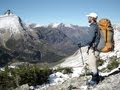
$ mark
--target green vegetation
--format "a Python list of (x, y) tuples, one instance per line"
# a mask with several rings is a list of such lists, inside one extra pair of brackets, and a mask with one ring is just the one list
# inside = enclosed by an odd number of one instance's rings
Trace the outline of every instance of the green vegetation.
[(100, 59), (97, 61), (97, 66), (102, 66), (104, 62), (104, 60)]
[[(63, 67), (57, 67), (57, 68), (53, 70), (51, 65), (50, 65), (47, 63), (39, 63), (35, 64), (25, 63), (23, 64), (17, 66), (19, 67), (13, 68), (15, 69), (10, 68), (7, 66), (5, 67), (5, 71), (0, 71), (0, 90), (13, 90), (15, 88), (24, 84), (32, 85), (32, 86), (45, 84), (48, 83), (49, 83), (49, 79), (48, 79), (50, 74), (52, 74), (54, 72), (61, 72), (65, 74), (69, 74), (73, 72), (73, 69), (71, 67), (67, 67), (61, 68)], [(120, 63), (120, 58), (118, 58), (115, 56), (110, 58), (109, 59), (109, 63), (107, 67), (102, 69), (101, 71), (103, 72), (107, 72), (118, 67)], [(99, 66), (103, 65), (104, 61), (105, 60), (99, 60), (97, 63), (98, 67)], [(13, 63), (13, 64), (17, 62), (14, 61), (14, 59), (12, 63), (9, 63), (9, 65)], [(89, 72), (86, 73), (89, 75)], [(19, 61), (16, 63), (20, 63)], [(58, 63), (60, 63), (59, 61)]]
[(28, 83), (28, 85), (34, 85), (32, 86), (36, 85), (40, 85), (46, 83), (48, 83), (48, 78), (51, 73), (52, 75), (52, 69), (50, 69), (46, 66), (45, 66), (42, 68), (36, 65), (27, 65), (23, 66), (19, 66), (21, 67), (15, 69), (11, 69), (7, 67), (6, 66), (5, 71), (0, 71), (0, 90), (12, 90), (12, 89), (24, 84)]
[(44, 84), (49, 83), (49, 79), (48, 79), (50, 74), (52, 74), (54, 72), (61, 72), (65, 74), (73, 73), (72, 72), (72, 68), (68, 67), (63, 68), (59, 67), (56, 69), (55, 70), (51, 69), (47, 63), (37, 64), (33, 64), (25, 63), (27, 64), (20, 65), (15, 68), (10, 68), (7, 66), (5, 67), (5, 71), (0, 71), (0, 90), (13, 90), (15, 88), (24, 84), (27, 84), (31, 86), (40, 85)]
[(101, 70), (99, 71), (104, 72), (108, 72), (118, 67), (120, 63), (120, 58), (117, 58), (117, 56), (114, 56), (109, 58), (109, 62), (106, 68), (104, 68)]
[(64, 74), (68, 74), (73, 73), (73, 69), (71, 67), (67, 67), (61, 68), (63, 67), (56, 67), (58, 68), (53, 71), (56, 72), (62, 72)]
[(107, 67), (107, 68), (110, 72), (113, 68), (114, 69), (118, 67), (120, 63), (118, 61), (119, 57), (118, 59), (116, 56), (114, 56), (110, 58), (110, 62)]
[(0, 72), (0, 90), (9, 90), (7, 89), (11, 90), (16, 87), (17, 87), (16, 83), (15, 82), (14, 77), (12, 77), (10, 76), (10, 72), (8, 72), (9, 70), (4, 71), (6, 72)]

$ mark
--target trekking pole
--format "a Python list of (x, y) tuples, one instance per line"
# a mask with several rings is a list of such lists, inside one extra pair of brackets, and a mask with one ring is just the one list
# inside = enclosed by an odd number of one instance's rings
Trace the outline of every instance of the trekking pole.
[(82, 63), (84, 67), (84, 65), (83, 54), (82, 55), (81, 44), (80, 42), (79, 47), (79, 48), (81, 55)]
[(84, 64), (83, 56), (81, 48), (81, 42), (78, 47), (79, 47), (79, 50), (81, 55), (82, 63), (84, 67), (85, 71), (85, 77), (87, 81), (87, 74), (86, 76), (87, 68), (85, 62)]

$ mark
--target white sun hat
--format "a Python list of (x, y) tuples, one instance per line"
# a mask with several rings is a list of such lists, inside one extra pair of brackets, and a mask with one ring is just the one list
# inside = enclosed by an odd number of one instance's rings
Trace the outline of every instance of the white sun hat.
[(89, 17), (98, 18), (98, 15), (96, 13), (92, 12), (93, 13), (89, 13), (88, 15), (85, 16)]

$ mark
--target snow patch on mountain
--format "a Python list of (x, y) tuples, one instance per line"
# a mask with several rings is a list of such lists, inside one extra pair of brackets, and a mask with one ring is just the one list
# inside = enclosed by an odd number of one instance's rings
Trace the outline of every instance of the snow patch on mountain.
[(0, 31), (3, 32), (10, 32), (12, 34), (20, 33), (20, 30), (24, 29), (23, 28), (20, 24), (20, 18), (17, 16), (13, 14), (8, 15), (4, 14), (6, 15), (1, 15), (0, 18)]
[(52, 28), (56, 28), (61, 24), (59, 23), (52, 23), (47, 26), (51, 26)]
[(70, 77), (66, 74), (64, 74), (60, 72), (55, 72), (57, 73), (54, 73), (49, 76), (49, 80), (51, 85), (55, 85), (61, 83), (62, 83)]
[(59, 23), (52, 23), (47, 26), (49, 26), (53, 28), (60, 28), (64, 27), (73, 28), (74, 30), (75, 26), (78, 26), (76, 25), (69, 24)]
[(35, 27), (41, 27), (43, 25), (37, 24), (33, 27), (37, 28)]

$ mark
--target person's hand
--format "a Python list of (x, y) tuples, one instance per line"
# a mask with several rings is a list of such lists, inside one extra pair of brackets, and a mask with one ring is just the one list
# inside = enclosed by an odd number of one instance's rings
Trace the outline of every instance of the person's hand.
[(95, 48), (96, 47), (96, 43), (93, 43), (92, 47)]

